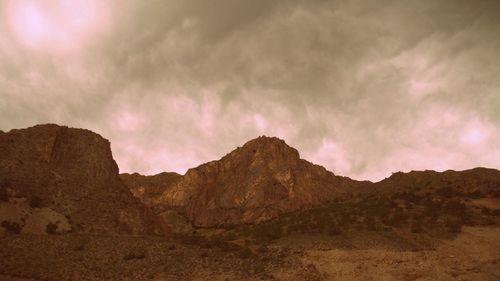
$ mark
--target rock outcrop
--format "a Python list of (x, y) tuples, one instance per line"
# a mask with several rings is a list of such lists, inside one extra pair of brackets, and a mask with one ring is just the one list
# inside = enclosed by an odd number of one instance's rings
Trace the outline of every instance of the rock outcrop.
[[(142, 204), (130, 192), (120, 179), (117, 165), (113, 159), (109, 141), (90, 131), (55, 125), (39, 125), (27, 129), (13, 130), (6, 133), (0, 133), (0, 192), (4, 204), (15, 204), (23, 197), (29, 206), (28, 213), (39, 214), (50, 214), (51, 218), (64, 216), (68, 221), (52, 222), (51, 230), (57, 232), (59, 228), (69, 231), (102, 234), (162, 234), (165, 230), (162, 221), (147, 207)], [(20, 221), (30, 221), (30, 217), (23, 217)]]
[(163, 193), (176, 184), (182, 179), (182, 176), (176, 173), (172, 172), (165, 172), (149, 176), (136, 173), (131, 174), (125, 173), (120, 175), (120, 177), (127, 187), (128, 186), (133, 195), (141, 200), (145, 204), (151, 207), (159, 207), (161, 204), (161, 197)]
[(237, 149), (217, 161), (210, 162), (189, 170), (180, 181), (167, 189), (161, 197), (162, 203), (170, 206), (183, 208), (187, 217), (195, 226), (206, 227), (225, 225), (260, 222), (276, 217), (280, 214), (297, 210), (322, 203), (347, 194), (349, 188), (355, 188), (362, 183), (343, 177), (337, 176), (322, 167), (301, 159), (297, 150), (289, 146), (282, 140), (272, 137), (260, 137), (246, 143), (243, 147)]

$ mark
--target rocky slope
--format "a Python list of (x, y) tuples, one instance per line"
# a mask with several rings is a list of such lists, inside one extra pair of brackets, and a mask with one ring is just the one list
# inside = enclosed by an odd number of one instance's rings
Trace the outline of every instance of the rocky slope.
[(423, 171), (412, 171), (408, 173), (398, 172), (387, 178), (373, 185), (372, 189), (378, 192), (394, 193), (395, 192), (402, 192), (413, 189), (417, 189), (424, 192), (431, 193), (441, 193), (449, 196), (458, 195), (478, 197), (500, 197), (500, 171), (494, 169), (480, 168), (475, 168), (470, 170), (458, 171), (449, 170), (442, 172), (438, 172), (429, 170)]
[(162, 212), (169, 208), (180, 209), (195, 226), (208, 227), (224, 225), (254, 223), (269, 220), (281, 214), (312, 207), (332, 200), (356, 196), (366, 196), (383, 193), (387, 195), (397, 194), (423, 196), (436, 193), (449, 197), (455, 196), (482, 197), (500, 197), (500, 171), (492, 169), (480, 168), (464, 171), (446, 171), (441, 173), (433, 171), (414, 171), (407, 173), (397, 172), (390, 177), (377, 183), (356, 181), (335, 175), (324, 168), (301, 159), (297, 151), (278, 138), (268, 137), (260, 137), (248, 142), (219, 160), (210, 162), (189, 170), (183, 177), (174, 173), (164, 173), (154, 176), (122, 175), (123, 179), (136, 196), (144, 202)]
[(39, 125), (27, 129), (13, 130), (6, 133), (0, 133), (0, 192), (2, 201), (0, 215), (4, 217), (2, 225), (15, 231), (25, 232), (29, 229), (27, 223), (35, 216), (36, 229), (41, 230), (46, 227), (47, 232), (62, 232), (67, 231), (106, 234), (158, 234), (164, 231), (160, 219), (148, 208), (140, 203), (130, 192), (120, 179), (117, 165), (112, 157), (109, 141), (90, 131), (54, 125)]
[(343, 177), (336, 176), (324, 168), (301, 159), (297, 150), (289, 146), (282, 140), (272, 137), (260, 137), (246, 143), (243, 147), (237, 149), (217, 161), (210, 162), (189, 170), (180, 181), (167, 189), (161, 196), (161, 202), (167, 205), (184, 209), (187, 217), (194, 225), (204, 227), (258, 222), (274, 218), (280, 214), (308, 207), (340, 197), (348, 193), (349, 189), (354, 189), (362, 183)]
[(150, 176), (142, 175), (137, 173), (129, 174), (128, 173), (120, 174), (120, 177), (125, 184), (125, 185), (129, 187), (132, 194), (141, 200), (145, 204), (149, 206), (154, 207), (159, 206), (161, 199), (161, 195), (171, 187), (178, 183), (182, 178), (182, 176), (176, 173), (172, 172), (164, 172), (159, 174)]

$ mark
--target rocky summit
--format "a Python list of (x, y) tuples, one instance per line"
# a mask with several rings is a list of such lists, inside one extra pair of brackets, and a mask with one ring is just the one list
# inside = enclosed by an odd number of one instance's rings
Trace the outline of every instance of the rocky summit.
[(162, 222), (150, 209), (139, 202), (122, 182), (119, 176), (118, 167), (113, 159), (109, 141), (97, 134), (87, 130), (70, 128), (56, 125), (39, 125), (27, 129), (13, 130), (6, 133), (0, 133), (0, 190), (3, 203), (0, 212), (4, 226), (16, 232), (29, 233), (52, 233), (73, 232), (103, 234), (160, 234), (165, 231)]
[(163, 204), (183, 209), (187, 217), (195, 226), (208, 227), (224, 225), (254, 223), (264, 221), (276, 217), (280, 214), (305, 208), (334, 199), (346, 194), (349, 188), (356, 188), (360, 183), (344, 177), (337, 176), (322, 167), (301, 159), (297, 150), (289, 146), (281, 139), (263, 136), (252, 140), (228, 154), (219, 160), (210, 162), (189, 170), (179, 181), (166, 188), (159, 201)]

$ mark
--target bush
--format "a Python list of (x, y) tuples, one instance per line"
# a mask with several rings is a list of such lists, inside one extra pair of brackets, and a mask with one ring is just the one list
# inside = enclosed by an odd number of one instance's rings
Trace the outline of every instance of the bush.
[(341, 232), (340, 230), (335, 223), (332, 222), (332, 223), (327, 226), (326, 228), (327, 234), (333, 236), (341, 234)]
[(89, 239), (86, 237), (76, 237), (72, 240), (71, 245), (71, 249), (74, 251), (81, 251), (85, 250), (86, 246), (89, 242)]
[(445, 203), (444, 209), (450, 214), (456, 215), (460, 215), (464, 213), (466, 211), (466, 207), (464, 203), (463, 203), (458, 200), (453, 199)]
[(30, 196), (29, 202), (29, 206), (32, 208), (41, 208), (42, 204), (42, 200), (38, 197), (36, 196), (32, 196), (31, 198)]
[(462, 229), (462, 224), (458, 219), (454, 218), (449, 218), (445, 221), (445, 225), (448, 230), (453, 233), (460, 233)]
[(241, 248), (241, 250), (239, 252), (239, 257), (243, 259), (245, 259), (250, 258), (253, 254), (251, 250), (245, 247), (246, 248)]
[(364, 219), (364, 224), (367, 230), (373, 231), (376, 230), (376, 223), (374, 217), (370, 216), (369, 216)]
[(6, 187), (5, 187), (1, 185), (0, 186), (0, 201), (5, 201), (6, 203), (9, 199), (9, 195)]
[(14, 222), (7, 221), (3, 221), (1, 224), (1, 226), (5, 228), (7, 231), (8, 232), (16, 234), (19, 234), (21, 231), (21, 227), (18, 223)]
[(134, 249), (124, 255), (123, 259), (127, 261), (129, 260), (138, 259), (144, 259), (146, 256), (146, 252), (141, 249)]
[(230, 242), (220, 241), (218, 242), (217, 242), (216, 246), (220, 249), (225, 252), (235, 252), (240, 250), (241, 248), (240, 246)]
[(257, 251), (260, 253), (267, 253), (269, 250), (267, 246), (265, 245), (261, 245), (261, 246), (257, 248)]
[(414, 220), (411, 225), (410, 227), (410, 231), (413, 233), (418, 233), (422, 232), (423, 228), (422, 229), (422, 224), (420, 220)]
[(46, 225), (46, 233), (51, 234), (56, 234), (57, 232), (58, 227), (57, 225), (53, 223), (50, 223)]
[(257, 228), (256, 230), (256, 234), (257, 238), (259, 238), (263, 240), (274, 240), (280, 238), (282, 235), (282, 231), (280, 226), (278, 225), (271, 224), (269, 225), (263, 225)]
[(408, 216), (403, 210), (399, 209), (396, 209), (395, 213), (387, 220), (388, 225), (393, 226), (399, 226), (407, 224)]
[(181, 243), (189, 245), (196, 245), (200, 246), (207, 245), (209, 242), (205, 237), (197, 235), (184, 235), (180, 234), (178, 235), (174, 235), (174, 239), (178, 239)]
[(444, 187), (437, 190), (436, 193), (441, 196), (446, 198), (450, 198), (454, 196), (455, 194), (455, 192), (452, 187), (448, 186), (446, 187)]

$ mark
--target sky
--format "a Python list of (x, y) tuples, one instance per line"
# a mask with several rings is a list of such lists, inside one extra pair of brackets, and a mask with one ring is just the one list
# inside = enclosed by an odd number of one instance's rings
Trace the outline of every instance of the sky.
[(357, 1), (353, 0), (325, 1), (214, 0), (210, 1), (176, 0), (0, 0), (0, 131), (27, 127), (42, 123), (54, 123), (93, 130), (111, 141), (112, 150), (121, 172), (157, 173), (163, 171), (185, 172), (189, 168), (217, 159), (249, 140), (261, 135), (277, 136), (299, 150), (302, 158), (323, 166), (337, 174), (359, 179), (380, 180), (397, 171), (466, 169), (478, 166), (500, 168), (500, 0), (397, 0)]

